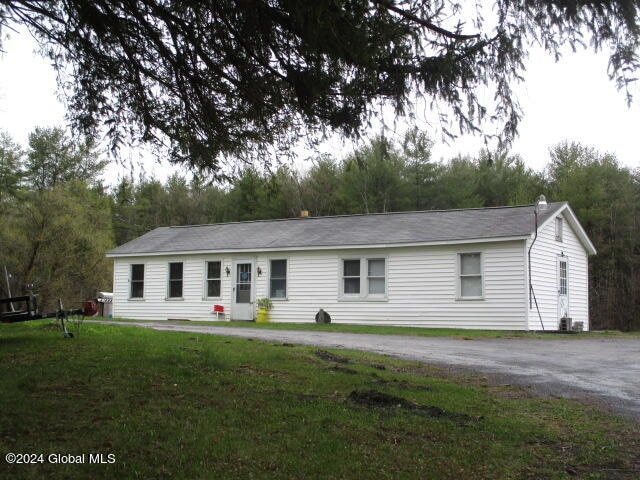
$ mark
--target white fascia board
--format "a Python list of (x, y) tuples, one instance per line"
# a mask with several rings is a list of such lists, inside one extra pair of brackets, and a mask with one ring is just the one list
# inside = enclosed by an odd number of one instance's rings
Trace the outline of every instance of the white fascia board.
[(255, 253), (271, 252), (294, 251), (347, 250), (373, 249), (411, 247), (455, 245), (483, 243), (506, 242), (511, 241), (526, 240), (530, 237), (527, 235), (523, 236), (513, 236), (507, 237), (485, 238), (445, 241), (404, 243), (382, 244), (354, 245), (317, 246), (299, 247), (273, 247), (267, 248), (208, 250), (175, 251), (163, 252), (134, 253), (120, 254), (106, 254), (107, 258), (137, 257), (162, 256), (204, 254)]
[(568, 221), (585, 249), (589, 255), (596, 255), (597, 251), (587, 234), (581, 225), (577, 217), (567, 202), (564, 205), (557, 210), (554, 215), (549, 218), (541, 225), (539, 225), (538, 230), (540, 230), (555, 219), (559, 215), (564, 213)]

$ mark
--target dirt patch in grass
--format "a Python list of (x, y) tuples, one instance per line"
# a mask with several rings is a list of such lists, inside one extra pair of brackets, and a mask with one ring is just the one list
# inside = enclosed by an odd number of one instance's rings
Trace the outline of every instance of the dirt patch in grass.
[(368, 407), (377, 408), (397, 408), (410, 411), (430, 417), (446, 417), (457, 420), (470, 421), (479, 421), (481, 417), (455, 412), (449, 412), (439, 407), (430, 405), (424, 405), (413, 402), (401, 397), (389, 394), (376, 390), (366, 390), (362, 391), (354, 390), (348, 395), (348, 400), (356, 404)]
[(290, 376), (288, 373), (284, 371), (255, 366), (250, 364), (243, 364), (238, 366), (235, 370), (236, 372), (245, 374), (250, 375), (257, 375), (270, 378), (282, 378)]
[(386, 366), (382, 364), (372, 363), (370, 363), (366, 364), (372, 368), (379, 370), (386, 370)]
[(333, 362), (344, 364), (351, 363), (351, 359), (329, 352), (325, 350), (315, 350), (315, 355), (323, 360)]
[(333, 365), (335, 366), (328, 367), (328, 370), (332, 372), (339, 372), (348, 374), (352, 375), (356, 375), (360, 373), (357, 370), (350, 368), (337, 365)]

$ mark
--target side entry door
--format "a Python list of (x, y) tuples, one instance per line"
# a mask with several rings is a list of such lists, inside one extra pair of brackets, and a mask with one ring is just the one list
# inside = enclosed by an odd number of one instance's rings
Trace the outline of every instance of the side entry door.
[(559, 256), (557, 262), (558, 293), (558, 319), (566, 318), (570, 317), (569, 304), (569, 270), (568, 257), (564, 256)]

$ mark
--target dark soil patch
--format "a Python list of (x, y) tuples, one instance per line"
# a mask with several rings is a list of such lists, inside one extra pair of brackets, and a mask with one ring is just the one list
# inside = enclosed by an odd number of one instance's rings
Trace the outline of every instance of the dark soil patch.
[(367, 383), (373, 385), (392, 386), (400, 389), (413, 390), (427, 391), (431, 391), (434, 389), (430, 386), (417, 384), (409, 382), (405, 380), (399, 380), (395, 379), (391, 380), (381, 379), (376, 379), (378, 380), (373, 380)]
[(357, 371), (357, 370), (346, 367), (336, 365), (328, 368), (328, 371), (345, 373), (355, 375), (361, 373)]
[(351, 363), (351, 360), (349, 358), (334, 354), (325, 350), (318, 350), (314, 352), (316, 356), (324, 360), (344, 364)]
[(261, 367), (256, 366), (248, 364), (242, 364), (237, 367), (234, 371), (240, 373), (251, 375), (257, 375), (262, 376), (266, 378), (287, 377), (288, 373), (287, 372)]
[(361, 405), (374, 408), (398, 408), (411, 411), (416, 413), (430, 417), (446, 417), (457, 420), (470, 421), (476, 421), (481, 419), (481, 417), (447, 411), (437, 406), (423, 405), (408, 400), (403, 398), (375, 390), (358, 391), (354, 389), (347, 398), (352, 402)]
[(380, 370), (386, 370), (386, 366), (382, 364), (370, 363), (369, 366), (375, 369)]

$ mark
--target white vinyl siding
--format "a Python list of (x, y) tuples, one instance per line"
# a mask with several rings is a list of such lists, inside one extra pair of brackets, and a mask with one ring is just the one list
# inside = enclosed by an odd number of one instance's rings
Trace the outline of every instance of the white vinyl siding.
[[(221, 298), (214, 300), (205, 299), (203, 294), (206, 275), (203, 265), (211, 256), (201, 255), (175, 255), (171, 256), (139, 257), (115, 259), (114, 266), (114, 286), (113, 313), (114, 317), (140, 319), (192, 319), (211, 320), (216, 318), (211, 313), (213, 304), (221, 304), (225, 306), (225, 310), (229, 312), (231, 289), (231, 276), (227, 276), (224, 267), (231, 264), (231, 257), (222, 258)], [(166, 301), (167, 293), (168, 263), (179, 261), (183, 263), (183, 288), (181, 301)], [(128, 300), (128, 294), (129, 286), (127, 281), (129, 273), (129, 267), (131, 263), (144, 264), (144, 301)]]
[[(315, 315), (321, 307), (329, 313), (334, 323), (350, 323), (496, 329), (539, 329), (535, 308), (528, 310), (528, 289), (526, 269), (526, 248), (522, 240), (473, 244), (323, 251), (286, 251), (264, 254), (244, 255), (265, 273), (254, 276), (255, 298), (270, 296), (271, 290), (271, 260), (286, 259), (286, 300), (275, 302), (270, 314), (271, 320), (277, 322), (314, 322)], [(227, 312), (231, 307), (233, 274), (226, 275), (226, 267), (233, 268), (233, 260), (237, 255), (221, 255), (220, 299), (211, 300), (204, 297), (208, 270), (202, 266), (211, 260), (211, 255), (188, 254), (182, 255), (116, 258), (114, 262), (114, 316), (138, 319), (165, 319), (169, 318), (212, 319), (211, 311), (213, 304), (223, 304)], [(557, 328), (557, 260), (562, 251), (567, 256), (570, 314), (574, 321), (588, 321), (587, 296), (587, 254), (575, 236), (569, 223), (565, 221), (563, 244), (555, 243), (555, 220), (551, 219), (541, 232), (532, 252), (532, 271), (535, 290), (547, 330)], [(482, 301), (459, 301), (460, 255), (481, 253)], [(172, 262), (183, 262), (183, 300), (179, 302), (166, 301), (167, 289), (167, 265)], [(144, 264), (144, 301), (130, 300), (131, 264)], [(359, 294), (344, 296), (344, 260), (356, 260), (359, 269), (356, 275), (346, 277), (359, 279)], [(368, 293), (379, 289), (376, 280), (381, 278), (381, 265), (375, 259), (384, 259), (384, 294)]]
[[(563, 255), (566, 260), (567, 268), (566, 286), (569, 302), (569, 314), (573, 322), (583, 322), (585, 330), (589, 328), (588, 297), (588, 258), (587, 253), (570, 224), (563, 215), (563, 240), (561, 244), (556, 240), (557, 230), (557, 220), (553, 219), (541, 227), (538, 233), (538, 237), (531, 251), (531, 272), (533, 288), (540, 312), (540, 316), (534, 302), (528, 313), (529, 330), (542, 330), (540, 317), (546, 330), (557, 330), (559, 318), (558, 311), (558, 297), (560, 286), (558, 267), (559, 260)], [(531, 241), (527, 241), (527, 248), (531, 245)]]
[(503, 329), (526, 329), (525, 321), (523, 241), (514, 241), (470, 246), (470, 253), (483, 250), (485, 295), (482, 302), (457, 302), (457, 254), (460, 248), (443, 246), (425, 247), (405, 247), (358, 252), (362, 258), (386, 258), (386, 301), (372, 302), (370, 298), (349, 298), (342, 295), (343, 259), (354, 259), (356, 252), (291, 252), (289, 256), (289, 277), (294, 280), (288, 289), (288, 302), (275, 305), (271, 313), (271, 321), (302, 322), (313, 322), (315, 314), (321, 308), (328, 312), (335, 323), (358, 323), (392, 325), (412, 325), (430, 327), (445, 327)]

